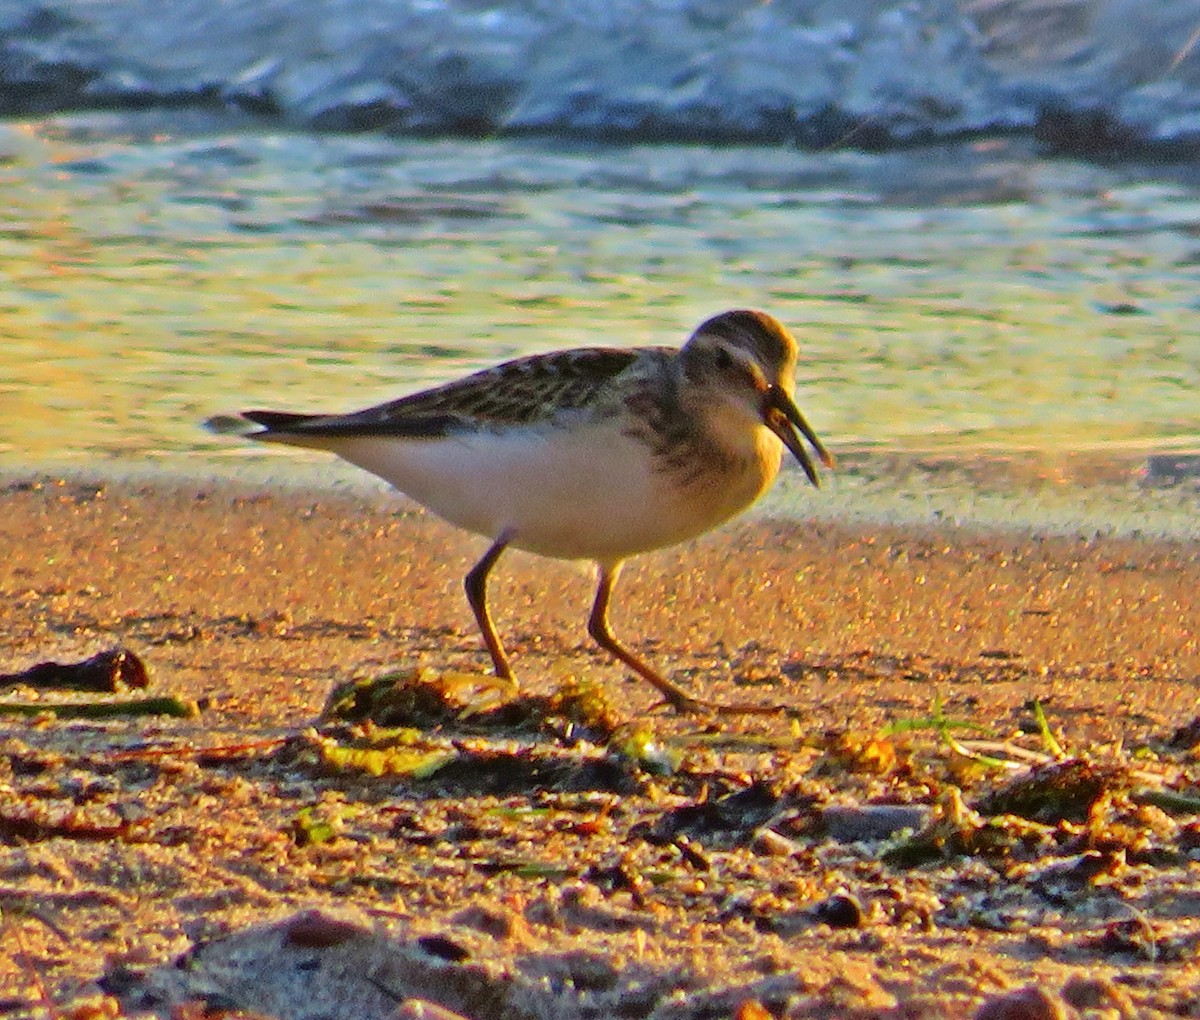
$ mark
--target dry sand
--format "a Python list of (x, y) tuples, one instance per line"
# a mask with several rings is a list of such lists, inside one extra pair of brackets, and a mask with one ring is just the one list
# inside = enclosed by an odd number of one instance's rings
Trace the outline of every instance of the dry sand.
[[(492, 606), (525, 690), (548, 695), (576, 678), (600, 686), (622, 723), (605, 752), (560, 720), (539, 730), (463, 719), (403, 738), (420, 754), (457, 753), (471, 768), (378, 778), (325, 762), (313, 726), (334, 683), (419, 665), (432, 677), (486, 666), (460, 584), (483, 544), (394, 499), (202, 485), (10, 481), (0, 516), (0, 673), (122, 645), (147, 663), (154, 692), (196, 700), (200, 716), (83, 722), (0, 718), (0, 1015), (23, 1017), (54, 1007), (81, 1017), (150, 1008), (165, 1016), (250, 1010), (292, 1016), (392, 1014), (406, 996), (432, 999), (471, 1016), (839, 1016), (1200, 1016), (1200, 831), (1191, 733), (1200, 679), (1200, 552), (1195, 545), (754, 520), (630, 564), (612, 617), (616, 632), (687, 686), (712, 698), (787, 705), (784, 715), (718, 719), (677, 718), (584, 639), (591, 576), (581, 568), (512, 554), (493, 575)], [(265, 971), (252, 981), (221, 970), (222, 936), (312, 908), (351, 913), (366, 927), (283, 940), (309, 977), (299, 1001), (267, 997)], [(367, 989), (379, 1002), (352, 1001), (314, 957), (348, 944), (414, 957), (484, 987), (465, 994), (439, 972), (410, 991)], [(992, 752), (1054, 757), (1033, 723), (1036, 698), (1069, 763), (997, 770), (961, 754), (928, 721), (935, 716), (980, 727), (951, 733), (1001, 742)], [(918, 861), (878, 857), (903, 838), (857, 840), (853, 825), (874, 825), (892, 805), (918, 805), (917, 822), (942, 819)], [(1064, 788), (1086, 773), (1084, 800), (987, 802), (1009, 783), (1056, 768)], [(324, 739), (346, 746), (371, 734), (343, 723), (323, 726)], [(0, 700), (71, 699), (9, 687)], [(206, 943), (186, 967), (169, 966), (177, 955)], [(676, 768), (655, 776), (658, 747)]]

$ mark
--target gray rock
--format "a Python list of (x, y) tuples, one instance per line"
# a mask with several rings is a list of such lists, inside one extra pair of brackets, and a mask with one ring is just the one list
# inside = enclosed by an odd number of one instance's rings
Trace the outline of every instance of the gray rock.
[(928, 824), (932, 816), (931, 808), (924, 805), (835, 805), (825, 809), (822, 816), (831, 839), (843, 843), (879, 841), (887, 839), (903, 830), (920, 830)]

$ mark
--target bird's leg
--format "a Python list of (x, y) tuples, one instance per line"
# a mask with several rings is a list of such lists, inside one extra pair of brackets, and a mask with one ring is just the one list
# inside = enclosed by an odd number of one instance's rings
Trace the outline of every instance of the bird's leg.
[(506, 532), (501, 534), (465, 578), (466, 595), (487, 649), (492, 659), (496, 675), (503, 680), (515, 681), (515, 677), (505, 652), (491, 620), (487, 605), (486, 590), (488, 575), (513, 537)]
[(672, 708), (681, 713), (708, 713), (725, 716), (740, 715), (773, 715), (790, 710), (784, 705), (765, 705), (738, 702), (732, 703), (713, 702), (693, 696), (668, 680), (652, 667), (620, 645), (612, 634), (607, 619), (608, 608), (621, 566), (619, 562), (614, 565), (598, 564), (598, 585), (588, 624), (588, 633), (599, 645), (656, 688)]
[(706, 710), (710, 707), (704, 702), (695, 698), (665, 678), (651, 666), (620, 645), (610, 630), (607, 615), (613, 589), (619, 575), (621, 565), (618, 561), (615, 565), (598, 564), (598, 577), (597, 590), (588, 622), (588, 633), (598, 644), (638, 675), (654, 686), (677, 712), (694, 712)]

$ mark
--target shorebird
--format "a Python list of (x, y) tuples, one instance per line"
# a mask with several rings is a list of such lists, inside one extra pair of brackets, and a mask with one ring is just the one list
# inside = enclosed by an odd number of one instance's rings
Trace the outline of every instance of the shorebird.
[(254, 410), (208, 422), (217, 431), (235, 431), (253, 440), (326, 450), (374, 474), (452, 524), (490, 539), (491, 545), (465, 578), (466, 595), (498, 677), (516, 680), (487, 606), (487, 580), (506, 548), (519, 548), (551, 558), (592, 560), (597, 564), (597, 586), (586, 629), (597, 644), (651, 685), (678, 711), (723, 708), (689, 694), (615, 639), (607, 615), (622, 564), (628, 557), (696, 537), (744, 511), (764, 493), (780, 471), (784, 449), (795, 457), (814, 486), (820, 484), (816, 466), (801, 438), (807, 439), (821, 464), (832, 468), (834, 462), (792, 399), (798, 346), (781, 322), (761, 311), (733, 309), (703, 321), (682, 347), (577, 348), (519, 358), (440, 386), (346, 415)]

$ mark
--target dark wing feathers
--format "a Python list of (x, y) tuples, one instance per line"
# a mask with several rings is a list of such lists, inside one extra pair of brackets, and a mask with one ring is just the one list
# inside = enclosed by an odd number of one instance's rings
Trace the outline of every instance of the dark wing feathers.
[(243, 412), (241, 417), (265, 427), (263, 432), (254, 434), (250, 437), (272, 434), (286, 434), (298, 436), (340, 436), (345, 437), (379, 435), (384, 434), (417, 438), (429, 438), (444, 435), (454, 428), (457, 420), (447, 415), (398, 419), (385, 424), (372, 418), (360, 418), (358, 413), (343, 416), (255, 410)]
[(347, 436), (392, 435), (417, 438), (442, 436), (452, 431), (491, 426), (531, 424), (552, 418), (558, 411), (587, 405), (616, 377), (629, 368), (647, 350), (608, 348), (583, 348), (544, 355), (535, 355), (514, 360), (449, 383), (347, 415), (313, 415), (266, 411), (247, 411), (243, 417), (264, 427), (266, 431), (315, 436)]
[(299, 426), (320, 416), (311, 414), (262, 410), (253, 410), (240, 413), (242, 417), (250, 421), (263, 426), (269, 431), (286, 431), (290, 428)]

